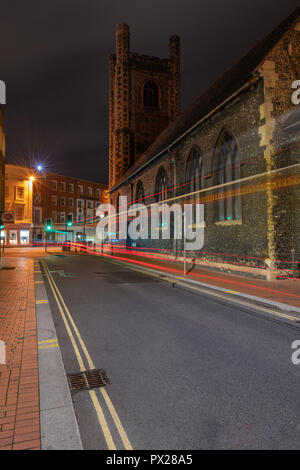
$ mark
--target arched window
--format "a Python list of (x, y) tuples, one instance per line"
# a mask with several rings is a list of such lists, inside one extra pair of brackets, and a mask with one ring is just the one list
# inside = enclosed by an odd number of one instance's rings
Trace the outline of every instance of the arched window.
[(157, 175), (156, 182), (156, 188), (155, 190), (157, 202), (163, 201), (163, 200), (167, 199), (167, 190), (166, 173), (163, 167), (160, 167), (160, 168)]
[(143, 185), (141, 181), (138, 181), (136, 188), (136, 193), (135, 202), (141, 204), (144, 202), (144, 190)]
[(238, 190), (240, 186), (238, 184), (224, 186), (225, 183), (240, 179), (240, 161), (237, 143), (231, 134), (225, 131), (217, 147), (216, 156), (215, 160), (216, 184), (221, 186), (218, 190), (219, 197), (218, 201), (217, 220), (222, 221), (226, 220), (239, 219), (241, 218), (241, 197), (239, 196), (230, 197), (228, 196), (224, 197), (224, 193), (229, 192), (233, 189)]
[(157, 108), (158, 106), (158, 88), (157, 84), (153, 81), (149, 81), (144, 85), (143, 96), (143, 101), (144, 107), (153, 107)]
[[(188, 194), (192, 193), (197, 192), (203, 188), (203, 165), (202, 160), (199, 153), (196, 149), (193, 149), (190, 154), (187, 163), (186, 172), (187, 192)], [(191, 199), (193, 204), (193, 222), (191, 223), (196, 223), (196, 204), (200, 204), (200, 193), (192, 194), (188, 199)]]
[(202, 160), (198, 151), (194, 149), (190, 154), (187, 163), (186, 176), (186, 180), (188, 184), (187, 187), (187, 192), (191, 193), (202, 189), (203, 185), (203, 167)]

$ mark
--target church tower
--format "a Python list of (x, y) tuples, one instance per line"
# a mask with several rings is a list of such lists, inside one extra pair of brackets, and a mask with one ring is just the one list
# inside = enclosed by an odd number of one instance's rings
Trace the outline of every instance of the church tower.
[(112, 188), (118, 180), (134, 162), (150, 145), (168, 124), (179, 117), (180, 109), (180, 38), (174, 34), (170, 39), (170, 59), (137, 54), (130, 51), (130, 37), (129, 26), (125, 23), (117, 25), (116, 33), (116, 53), (110, 56), (110, 85), (109, 108), (109, 187)]

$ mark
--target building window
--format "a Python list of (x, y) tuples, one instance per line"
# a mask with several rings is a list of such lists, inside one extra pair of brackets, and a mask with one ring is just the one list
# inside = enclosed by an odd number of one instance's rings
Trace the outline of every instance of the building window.
[(92, 188), (93, 187), (89, 187), (88, 186), (87, 191), (88, 196), (92, 196), (93, 193)]
[(136, 189), (136, 193), (135, 202), (138, 203), (143, 204), (144, 200), (144, 190), (143, 185), (141, 181), (138, 181)]
[(53, 206), (57, 206), (57, 196), (52, 195), (51, 198), (51, 205)]
[(217, 213), (216, 217), (218, 221), (233, 220), (241, 219), (242, 212), (241, 203), (241, 196), (228, 197), (228, 196), (224, 197), (224, 192), (228, 193), (233, 189), (238, 190), (240, 186), (239, 184), (228, 185), (224, 186), (224, 184), (240, 179), (240, 160), (237, 143), (233, 136), (226, 131), (222, 136), (216, 152), (216, 162), (215, 166), (216, 174), (216, 182), (220, 187), (218, 190)]
[(66, 191), (66, 183), (62, 181), (60, 183), (60, 187), (61, 191)]
[(37, 192), (35, 192), (34, 195), (34, 200), (35, 204), (40, 204), (41, 202), (41, 194)]
[(167, 190), (166, 173), (163, 167), (160, 167), (160, 168), (157, 175), (156, 182), (155, 191), (157, 203), (164, 200), (167, 199)]
[(152, 107), (157, 108), (158, 106), (158, 88), (157, 84), (153, 81), (149, 81), (144, 85), (143, 96), (143, 101), (144, 107)]
[(9, 186), (7, 185), (5, 185), (5, 198), (9, 198)]
[(89, 209), (93, 209), (93, 201), (87, 201), (87, 208)]
[(73, 216), (73, 213), (71, 212), (69, 212), (67, 216), (69, 218), (68, 221), (69, 219), (72, 223), (74, 218)]
[(29, 239), (30, 237), (29, 230), (20, 230), (20, 243), (23, 245), (29, 244)]
[(74, 206), (74, 202), (73, 198), (69, 198), (68, 201), (68, 205), (69, 207), (73, 207)]
[(60, 212), (60, 222), (65, 222), (65, 212)]
[(83, 194), (83, 186), (82, 185), (78, 185), (77, 190), (78, 188), (78, 194), (81, 195)]
[(192, 200), (193, 206), (193, 222), (191, 223), (196, 223), (196, 204), (200, 204), (200, 195), (198, 191), (202, 189), (204, 185), (203, 180), (203, 165), (202, 160), (199, 153), (195, 148), (191, 152), (187, 161), (186, 173), (187, 191), (188, 194), (192, 193), (190, 196)]
[(37, 224), (41, 223), (42, 219), (42, 213), (41, 208), (34, 208), (33, 215), (33, 222)]
[(96, 190), (96, 198), (98, 198), (98, 200), (101, 196), (101, 190), (102, 189), (98, 188)]
[(55, 211), (53, 211), (51, 212), (52, 218), (53, 223), (57, 223), (57, 212)]
[(69, 183), (68, 186), (68, 191), (73, 193), (74, 191), (74, 184), (73, 183)]
[(24, 209), (23, 211), (23, 206), (16, 206), (15, 210), (16, 220), (23, 220), (23, 215)]
[(51, 189), (56, 191), (57, 189), (57, 181), (56, 180), (52, 180), (51, 183)]
[(22, 186), (17, 186), (16, 189), (15, 195), (15, 199), (20, 200), (24, 200), (24, 187)]
[(65, 201), (66, 201), (65, 197), (60, 197), (60, 202), (61, 206), (65, 206)]

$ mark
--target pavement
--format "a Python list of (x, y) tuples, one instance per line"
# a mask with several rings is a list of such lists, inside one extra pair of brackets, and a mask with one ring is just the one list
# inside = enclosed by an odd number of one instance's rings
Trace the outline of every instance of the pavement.
[[(299, 380), (300, 370), (291, 360), (293, 340), (300, 339), (299, 280), (270, 282), (195, 268), (186, 276), (182, 276), (182, 264), (164, 260), (152, 260), (130, 254), (115, 253), (114, 257), (104, 257), (86, 254), (68, 254), (54, 249), (47, 253), (40, 249), (23, 248), (10, 251), (0, 261), (0, 268), (0, 339), (6, 343), (6, 364), (0, 364), (0, 449), (60, 449), (65, 450), (104, 449), (294, 449), (299, 448), (300, 434)], [(70, 394), (67, 374), (103, 368), (111, 382), (105, 387)]]
[(6, 364), (0, 364), (0, 450), (40, 449), (39, 395), (38, 380), (38, 365), (35, 309), (33, 260), (22, 258), (18, 259), (1, 259), (0, 282), (0, 339), (6, 343)]
[[(81, 450), (82, 446), (71, 396), (59, 347), (57, 342), (55, 329), (38, 261), (42, 257), (48, 256), (43, 250), (34, 248), (7, 250), (0, 260), (0, 339), (5, 345), (5, 364), (0, 363), (0, 450)], [(52, 254), (58, 250), (50, 250)]]

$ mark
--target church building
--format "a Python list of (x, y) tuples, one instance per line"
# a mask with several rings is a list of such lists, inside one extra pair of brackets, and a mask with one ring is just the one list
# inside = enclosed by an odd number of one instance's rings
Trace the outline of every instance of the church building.
[[(111, 202), (117, 207), (120, 195), (127, 196), (130, 203), (137, 201), (148, 205), (166, 200), (170, 203), (198, 202), (204, 204), (204, 245), (202, 249), (189, 255), (197, 263), (210, 268), (270, 279), (293, 275), (299, 278), (300, 264), (300, 189), (299, 108), (297, 86), (300, 76), (300, 9), (298, 8), (181, 113), (180, 108), (180, 38), (175, 35), (170, 37), (170, 58), (159, 58), (131, 52), (129, 28), (127, 24), (118, 24), (116, 32), (116, 52), (110, 59), (109, 164), (109, 185)], [(166, 256), (179, 257), (183, 248), (181, 240), (162, 240), (137, 240), (137, 246), (161, 250)]]

